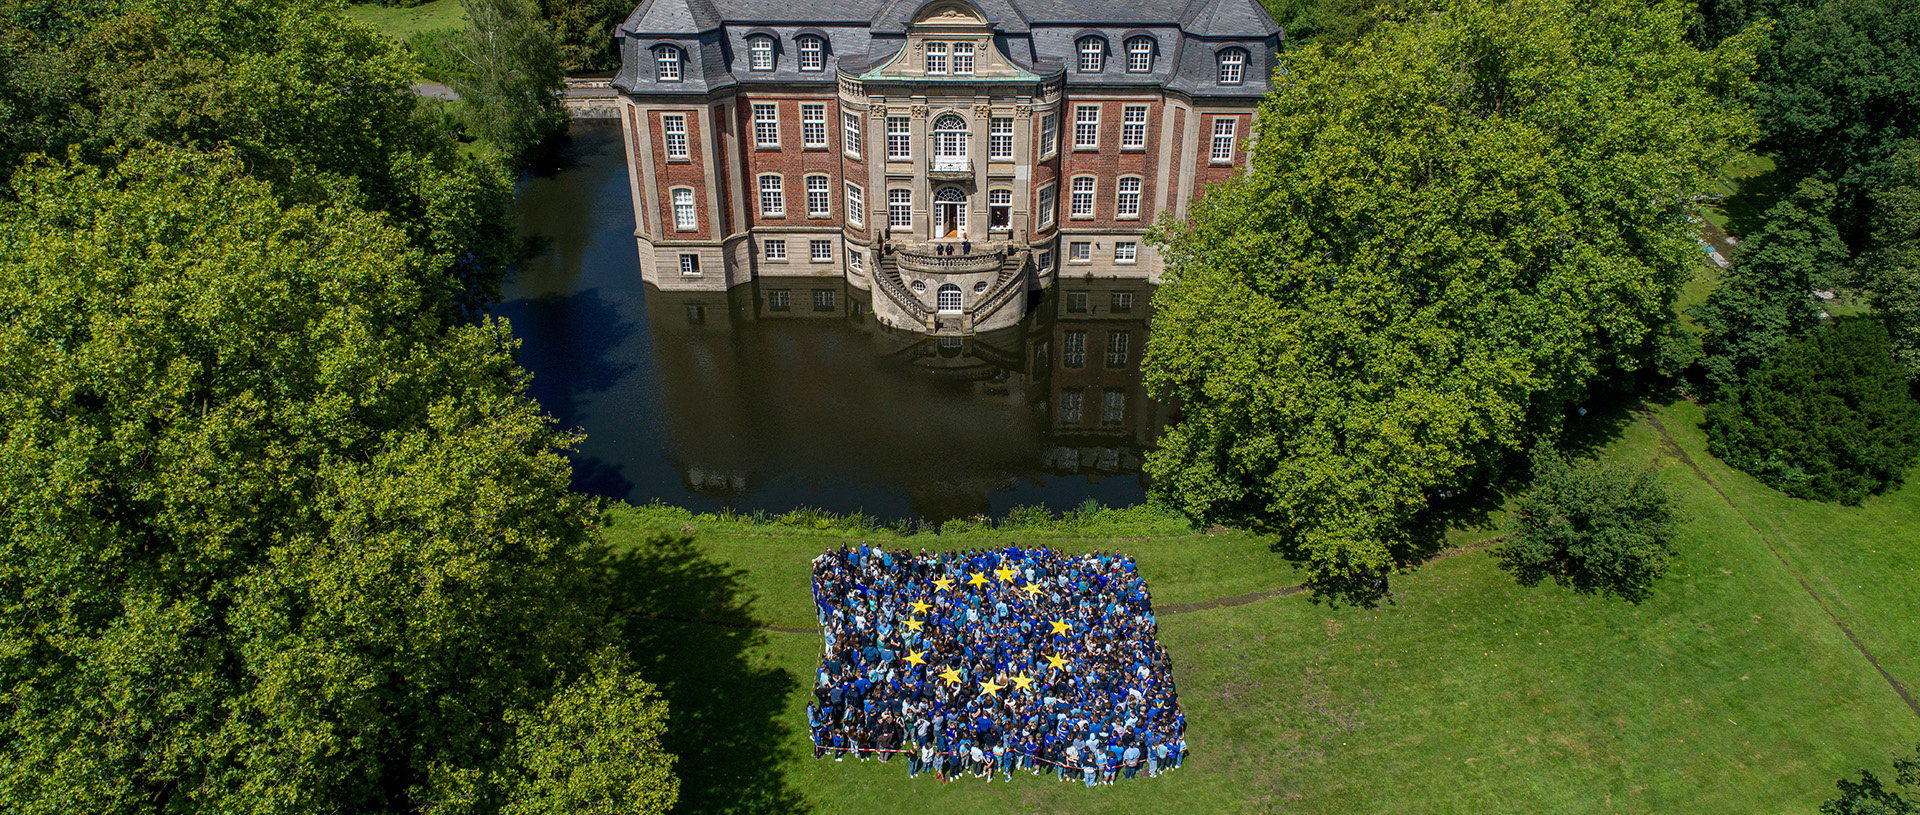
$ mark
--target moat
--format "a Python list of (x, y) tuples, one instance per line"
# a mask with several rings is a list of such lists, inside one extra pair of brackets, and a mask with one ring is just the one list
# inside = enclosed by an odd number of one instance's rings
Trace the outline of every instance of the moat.
[(933, 337), (887, 328), (874, 318), (869, 295), (834, 277), (762, 278), (723, 292), (662, 292), (641, 282), (618, 124), (582, 120), (554, 165), (522, 180), (517, 208), (521, 232), (535, 252), (509, 277), (496, 313), (510, 320), (532, 379), (530, 392), (561, 425), (587, 434), (573, 458), (578, 489), (639, 504), (656, 499), (701, 510), (784, 511), (799, 506), (937, 521), (976, 514), (1001, 515), (1018, 504), (1071, 508), (1090, 498), (1111, 506), (1144, 499), (1141, 460), (1170, 413), (1147, 396), (1137, 374), (1147, 335), (1151, 286), (1142, 280), (1068, 278), (1034, 300), (1018, 325), (969, 337)]

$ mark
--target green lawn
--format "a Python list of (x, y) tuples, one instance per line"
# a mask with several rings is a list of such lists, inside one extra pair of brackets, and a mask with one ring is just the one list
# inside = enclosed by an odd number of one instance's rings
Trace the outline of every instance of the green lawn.
[[(1604, 455), (1656, 467), (1689, 513), (1681, 560), (1643, 606), (1517, 585), (1482, 550), (1440, 560), (1394, 580), (1395, 602), (1378, 609), (1330, 608), (1297, 593), (1233, 607), (1165, 615), (1161, 625), (1190, 721), (1191, 762), (1172, 775), (1092, 790), (1023, 775), (1011, 783), (908, 781), (902, 763), (813, 761), (805, 738), (803, 709), (820, 645), (819, 636), (633, 617), (631, 644), (674, 707), (669, 746), (680, 754), (684, 812), (1298, 812), (1807, 813), (1832, 792), (1833, 780), (1920, 740), (1920, 721), (1835, 625), (1830, 608), (1896, 678), (1920, 679), (1920, 544), (1920, 489), (1908, 489), (1852, 509), (1787, 500), (1707, 456), (1696, 408), (1682, 402), (1635, 415)], [(624, 565), (632, 607), (642, 613), (794, 628), (812, 627), (807, 563), (836, 536), (622, 510), (610, 535), (629, 555)], [(1123, 529), (1094, 529), (1080, 537), (976, 534), (902, 539), (899, 546), (979, 546), (1015, 540), (1133, 552), (1160, 606), (1292, 586), (1299, 575), (1258, 541), (1237, 534), (1122, 537)], [(1498, 533), (1483, 530), (1455, 536), (1463, 544)]]
[(415, 34), (427, 31), (464, 29), (467, 24), (462, 0), (432, 0), (417, 6), (406, 8), (368, 4), (348, 6), (345, 13), (349, 18), (369, 24), (390, 37), (403, 41)]

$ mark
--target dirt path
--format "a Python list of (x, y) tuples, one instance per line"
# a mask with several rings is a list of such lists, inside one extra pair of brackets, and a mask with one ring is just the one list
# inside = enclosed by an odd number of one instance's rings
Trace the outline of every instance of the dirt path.
[(1704, 471), (1673, 438), (1663, 424), (1649, 411), (1644, 411), (1643, 415), (1660, 436), (1663, 450), (1672, 454), (1715, 492), (1755, 534), (1765, 544), (1772, 555), (1843, 634), (1916, 716), (1920, 718), (1920, 704), (1903, 684), (1889, 673), (1851, 628), (1845, 624), (1814, 590), (1802, 574), (1794, 568), (1775, 545), (1770, 535), (1761, 530), (1715, 481), (1708, 476)]

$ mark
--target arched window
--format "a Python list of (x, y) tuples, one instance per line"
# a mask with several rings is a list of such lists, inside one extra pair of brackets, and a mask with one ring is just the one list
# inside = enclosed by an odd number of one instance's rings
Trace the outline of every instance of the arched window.
[(1242, 83), (1247, 51), (1239, 48), (1230, 48), (1220, 51), (1218, 57), (1218, 83), (1224, 85), (1237, 85)]
[(799, 64), (799, 69), (803, 71), (821, 71), (824, 67), (824, 43), (821, 38), (811, 35), (802, 35), (797, 40), (797, 45)]
[(1127, 50), (1128, 56), (1127, 71), (1134, 73), (1150, 72), (1152, 69), (1154, 42), (1150, 37), (1140, 36), (1127, 40)]
[(933, 126), (934, 170), (963, 171), (967, 169), (968, 143), (968, 132), (965, 120), (956, 114), (945, 114), (936, 119)]
[(1079, 71), (1087, 73), (1096, 73), (1103, 70), (1106, 51), (1106, 43), (1102, 38), (1095, 36), (1081, 38), (1078, 42), (1078, 52), (1080, 56)]
[(748, 38), (750, 58), (749, 68), (756, 71), (770, 71), (774, 69), (774, 42), (772, 37), (764, 35), (756, 35)]
[(962, 293), (958, 286), (951, 283), (941, 285), (937, 292), (937, 308), (940, 313), (960, 313)]
[(680, 49), (670, 45), (661, 45), (653, 49), (656, 62), (656, 80), (663, 82), (676, 82), (681, 80), (681, 70), (682, 58)]

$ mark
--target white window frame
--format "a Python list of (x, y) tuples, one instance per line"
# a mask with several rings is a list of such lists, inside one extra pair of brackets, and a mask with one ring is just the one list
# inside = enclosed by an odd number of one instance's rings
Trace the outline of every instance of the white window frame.
[(1070, 219), (1086, 219), (1094, 217), (1095, 197), (1097, 190), (1097, 181), (1095, 177), (1082, 175), (1071, 178), (1070, 195)]
[(928, 75), (946, 75), (948, 71), (947, 56), (948, 48), (945, 42), (924, 42), (924, 73)]
[(1068, 263), (1088, 263), (1091, 259), (1091, 241), (1073, 241), (1069, 243)]
[(665, 158), (671, 161), (683, 161), (690, 160), (690, 153), (686, 113), (664, 113), (662, 117), (663, 147)]
[(798, 66), (800, 71), (820, 71), (824, 69), (824, 41), (819, 37), (812, 35), (804, 35), (796, 39), (798, 58)]
[(1146, 73), (1152, 71), (1153, 53), (1155, 45), (1153, 38), (1143, 36), (1138, 36), (1127, 41), (1127, 72), (1132, 73)]
[(990, 117), (989, 122), (989, 159), (1010, 160), (1014, 158), (1014, 120), (1010, 117)]
[(1122, 219), (1136, 219), (1140, 217), (1143, 182), (1143, 178), (1136, 176), (1123, 176), (1116, 181), (1116, 204), (1115, 217)]
[(809, 262), (831, 262), (833, 258), (832, 240), (810, 239), (809, 244)]
[(656, 81), (663, 82), (681, 82), (681, 69), (683, 60), (681, 54), (681, 49), (672, 45), (659, 45), (654, 48), (656, 71)]
[(843, 112), (843, 152), (857, 159), (861, 155), (862, 143), (861, 120), (858, 113), (852, 112)]
[(849, 224), (856, 227), (864, 226), (864, 192), (862, 188), (851, 183), (846, 183), (847, 219)]
[(1041, 116), (1040, 135), (1040, 159), (1050, 158), (1056, 154), (1058, 146), (1057, 113), (1048, 113)]
[(1057, 215), (1057, 183), (1050, 183), (1036, 192), (1036, 213), (1038, 229), (1045, 229), (1053, 226)]
[(1053, 252), (1050, 248), (1037, 251), (1035, 264), (1037, 270), (1043, 272), (1053, 269)]
[(951, 70), (953, 75), (972, 75), (974, 71), (974, 42), (954, 42), (952, 46), (952, 59)]
[(1115, 241), (1114, 246), (1114, 263), (1119, 264), (1133, 264), (1138, 261), (1137, 242), (1131, 241)]
[(752, 109), (756, 147), (779, 147), (780, 141), (778, 114), (778, 106), (774, 103), (752, 103)]
[(1239, 48), (1227, 48), (1218, 53), (1218, 65), (1217, 84), (1224, 85), (1241, 85), (1244, 80), (1244, 68), (1248, 55), (1246, 50)]
[[(988, 230), (993, 231), (1010, 231), (1012, 227), (1012, 191), (1008, 189), (999, 188), (988, 190), (988, 207), (989, 211)], [(1005, 210), (1006, 216), (1001, 226), (994, 226), (994, 214), (996, 210)]]
[(700, 269), (699, 255), (692, 253), (683, 253), (679, 255), (679, 264), (682, 276), (700, 276), (702, 273)]
[(963, 293), (958, 285), (951, 283), (943, 283), (936, 290), (936, 309), (938, 313), (947, 314), (954, 314), (961, 313), (963, 309)]
[(898, 229), (903, 228), (912, 228), (912, 193), (910, 189), (902, 188), (889, 188), (888, 193), (888, 224), (890, 228)]
[(1146, 133), (1148, 113), (1148, 105), (1123, 105), (1123, 124), (1121, 142), (1121, 149), (1144, 149), (1146, 145)]
[(1100, 118), (1100, 105), (1096, 104), (1075, 105), (1074, 150), (1097, 150)]
[(911, 118), (888, 116), (886, 120), (887, 136), (887, 159), (892, 160), (911, 160)]
[(771, 71), (775, 69), (774, 42), (772, 37), (765, 35), (753, 35), (748, 38), (748, 48), (750, 56), (749, 65), (750, 70), (757, 71)]
[(1231, 164), (1234, 158), (1234, 141), (1237, 119), (1231, 116), (1220, 116), (1214, 118), (1209, 162), (1219, 164)]
[(804, 103), (800, 106), (803, 129), (803, 148), (825, 148), (827, 143), (826, 105), (822, 103)]
[(864, 273), (864, 257), (860, 250), (850, 245), (847, 249), (847, 265), (849, 270), (856, 273)]
[(784, 177), (777, 174), (763, 174), (758, 177), (760, 216), (766, 218), (785, 217), (784, 198)]
[(785, 262), (787, 258), (786, 243), (785, 239), (762, 239), (763, 260), (777, 262)]
[(820, 218), (831, 217), (830, 202), (830, 181), (828, 175), (818, 174), (806, 175), (804, 180), (806, 197), (807, 212), (809, 217)]
[(675, 187), (670, 190), (670, 205), (672, 212), (675, 231), (698, 231), (698, 218), (694, 190), (689, 187)]
[(1104, 38), (1096, 36), (1086, 36), (1076, 42), (1076, 51), (1079, 56), (1079, 73), (1098, 73), (1103, 70), (1106, 46)]

